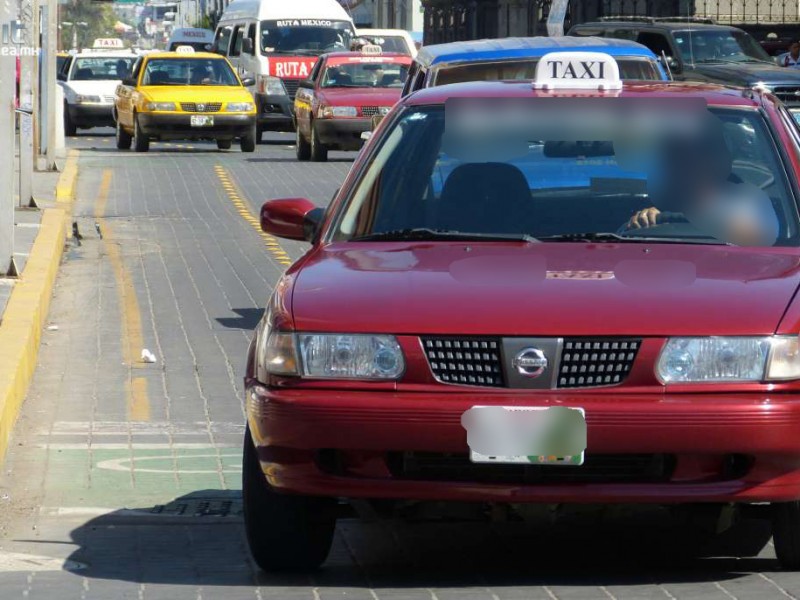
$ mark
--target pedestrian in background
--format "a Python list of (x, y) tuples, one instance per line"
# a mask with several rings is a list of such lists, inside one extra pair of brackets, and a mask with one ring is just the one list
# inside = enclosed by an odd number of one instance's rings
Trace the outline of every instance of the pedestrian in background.
[(800, 68), (800, 41), (794, 41), (791, 45), (788, 52), (779, 56), (778, 61), (779, 66), (794, 68)]

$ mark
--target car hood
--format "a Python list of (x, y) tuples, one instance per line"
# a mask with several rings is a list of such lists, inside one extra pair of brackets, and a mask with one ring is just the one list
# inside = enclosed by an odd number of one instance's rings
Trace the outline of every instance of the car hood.
[(236, 86), (193, 86), (189, 87), (177, 86), (144, 86), (138, 89), (152, 101), (189, 102), (198, 103), (233, 102), (253, 102), (252, 95), (245, 88)]
[(88, 95), (113, 96), (117, 87), (121, 82), (118, 80), (73, 80), (65, 83), (65, 86), (69, 87), (75, 94)]
[(346, 106), (354, 105), (383, 106), (392, 106), (399, 100), (402, 90), (401, 88), (329, 88), (319, 91), (320, 95), (326, 103), (333, 105)]
[(724, 63), (726, 64), (703, 64), (695, 66), (695, 71), (715, 80), (727, 84), (736, 84), (744, 86), (750, 86), (760, 83), (777, 83), (800, 84), (800, 70), (783, 68), (771, 63)]
[(800, 258), (793, 249), (758, 250), (720, 246), (656, 244), (598, 244), (388, 243), (335, 243), (312, 251), (297, 274), (292, 295), (292, 310), (296, 329), (310, 331), (379, 332), (401, 334), (450, 333), (481, 335), (701, 335), (770, 334), (775, 331), (800, 281)]

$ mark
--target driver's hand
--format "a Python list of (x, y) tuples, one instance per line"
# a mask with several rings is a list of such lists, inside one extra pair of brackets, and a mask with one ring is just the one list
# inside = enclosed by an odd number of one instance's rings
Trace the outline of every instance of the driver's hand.
[(626, 225), (626, 229), (636, 229), (652, 227), (658, 224), (660, 212), (656, 207), (651, 207), (637, 212), (631, 218)]

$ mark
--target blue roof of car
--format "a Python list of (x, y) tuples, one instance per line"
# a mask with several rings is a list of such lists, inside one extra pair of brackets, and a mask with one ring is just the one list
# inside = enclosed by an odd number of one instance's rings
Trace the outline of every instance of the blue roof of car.
[(554, 37), (546, 37), (542, 36), (475, 40), (425, 46), (419, 50), (415, 61), (426, 67), (439, 64), (466, 61), (475, 62), (483, 60), (498, 60), (530, 57), (535, 58), (554, 51), (590, 51), (605, 52), (612, 56), (645, 56), (655, 59), (655, 54), (646, 47), (633, 41), (609, 38), (568, 36)]

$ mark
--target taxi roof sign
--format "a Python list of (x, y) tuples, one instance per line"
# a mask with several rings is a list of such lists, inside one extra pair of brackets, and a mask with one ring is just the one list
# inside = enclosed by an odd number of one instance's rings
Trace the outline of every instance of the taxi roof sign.
[(123, 40), (118, 38), (96, 38), (93, 43), (93, 49), (113, 49), (115, 50), (124, 49), (125, 47)]
[(371, 55), (378, 55), (382, 54), (382, 48), (380, 45), (372, 44), (366, 44), (360, 49), (361, 53)]
[(552, 90), (562, 89), (575, 90), (622, 90), (622, 82), (619, 71), (619, 67), (615, 59), (607, 53), (597, 52), (551, 52), (543, 56), (537, 64), (534, 85), (535, 89)]
[(176, 47), (175, 52), (179, 54), (194, 54), (195, 52), (194, 48), (192, 46), (184, 45), (183, 45)]

